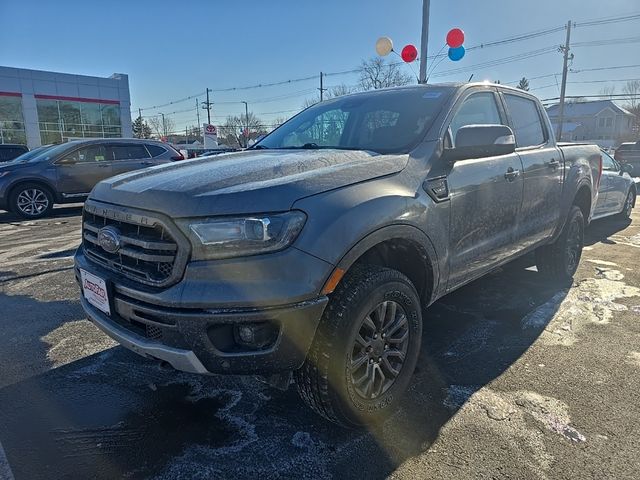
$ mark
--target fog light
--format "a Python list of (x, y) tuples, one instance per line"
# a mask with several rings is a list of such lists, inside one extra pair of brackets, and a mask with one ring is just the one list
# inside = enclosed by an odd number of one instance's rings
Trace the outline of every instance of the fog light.
[(254, 337), (255, 339), (254, 331), (252, 328), (246, 325), (238, 326), (238, 337), (243, 343), (250, 344), (254, 343)]
[(270, 322), (255, 322), (257, 323), (239, 324), (234, 326), (234, 337), (237, 344), (252, 349), (264, 349), (270, 347), (275, 341), (277, 337), (279, 329), (277, 325)]

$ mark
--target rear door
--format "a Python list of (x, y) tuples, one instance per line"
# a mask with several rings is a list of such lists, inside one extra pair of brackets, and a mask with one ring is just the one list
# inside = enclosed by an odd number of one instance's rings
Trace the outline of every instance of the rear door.
[(58, 182), (58, 189), (64, 198), (82, 197), (88, 194), (96, 183), (112, 175), (112, 162), (107, 158), (104, 146), (99, 144), (93, 144), (79, 148), (66, 154), (55, 163), (57, 172)]
[(107, 150), (113, 161), (113, 175), (117, 175), (123, 173), (136, 170), (150, 166), (153, 164), (151, 157), (144, 144), (140, 143), (126, 143), (111, 144), (107, 145)]
[[(452, 165), (447, 177), (450, 193), (451, 210), (450, 229), (450, 277), (448, 288), (453, 288), (479, 276), (512, 255), (523, 191), (520, 159), (516, 153), (492, 157), (457, 161)], [(458, 129), (463, 126), (477, 124), (507, 124), (495, 88), (472, 91), (459, 101), (449, 126), (449, 137), (454, 140)]]
[[(605, 191), (605, 198), (602, 215), (606, 215), (620, 212), (626, 199), (627, 191), (627, 182), (621, 174), (621, 167), (616, 161), (607, 154), (602, 151), (602, 176), (601, 183), (605, 184), (604, 193)], [(603, 192), (603, 187), (601, 186), (598, 192)], [(598, 200), (597, 206), (601, 202)]]
[(501, 92), (508, 115), (510, 125), (516, 136), (516, 151), (522, 161), (524, 186), (522, 209), (519, 218), (519, 235), (522, 248), (526, 248), (550, 237), (557, 226), (560, 218), (560, 209), (562, 189), (562, 177), (563, 173), (561, 153), (555, 145), (550, 129), (541, 112), (539, 102), (526, 95), (520, 95), (515, 92)]

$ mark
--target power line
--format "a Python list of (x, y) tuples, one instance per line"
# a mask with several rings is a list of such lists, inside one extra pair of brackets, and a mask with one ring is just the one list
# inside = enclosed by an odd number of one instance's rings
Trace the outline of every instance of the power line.
[(624, 22), (633, 20), (640, 19), (640, 13), (639, 13), (629, 15), (617, 17), (608, 17), (580, 22), (575, 23), (576, 26), (592, 26)]
[(595, 71), (610, 70), (618, 69), (635, 68), (640, 67), (640, 64), (637, 64), (633, 65), (628, 65), (616, 66), (602, 67), (586, 69), (575, 69), (577, 70), (572, 69), (570, 73), (578, 73)]

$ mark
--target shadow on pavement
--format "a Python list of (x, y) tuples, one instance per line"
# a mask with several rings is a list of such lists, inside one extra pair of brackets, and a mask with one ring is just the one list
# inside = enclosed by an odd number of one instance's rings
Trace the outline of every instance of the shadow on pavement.
[(627, 228), (632, 223), (630, 219), (625, 219), (613, 216), (593, 221), (585, 231), (585, 245), (590, 246), (597, 243), (614, 244), (617, 243), (609, 238), (609, 237)]
[[(68, 205), (56, 206), (52, 211), (50, 216), (42, 218), (45, 219), (73, 217), (81, 215), (83, 206), (78, 204)], [(42, 219), (33, 220), (25, 219), (11, 212), (0, 210), (0, 223), (9, 223), (30, 222), (37, 221)]]
[(451, 294), (426, 310), (423, 347), (412, 386), (403, 400), (401, 409), (382, 426), (369, 431), (344, 431), (309, 412), (292, 388), (285, 392), (275, 391), (249, 377), (204, 377), (169, 371), (118, 346), (18, 383), (0, 389), (0, 439), (17, 479), (62, 478), (256, 478), (314, 478), (323, 477), (382, 478), (394, 471), (402, 461), (428, 448), (448, 421), (473, 393), (499, 376), (531, 346), (555, 312), (548, 312), (544, 321), (533, 328), (522, 321), (532, 311), (555, 296), (561, 300), (564, 289), (545, 283), (535, 271), (506, 268)]

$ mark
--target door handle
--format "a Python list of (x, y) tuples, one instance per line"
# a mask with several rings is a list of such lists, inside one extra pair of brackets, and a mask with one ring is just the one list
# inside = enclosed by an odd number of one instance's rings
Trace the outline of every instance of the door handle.
[(559, 167), (560, 163), (558, 160), (554, 159), (553, 159), (547, 163), (547, 166), (550, 168), (555, 169)]
[(140, 163), (143, 165), (153, 165), (153, 162), (149, 161), (144, 161)]
[(510, 182), (516, 179), (520, 174), (520, 170), (516, 170), (511, 167), (510, 167), (504, 175), (505, 179)]
[(107, 164), (98, 164), (98, 167), (101, 168), (107, 168), (111, 165)]

